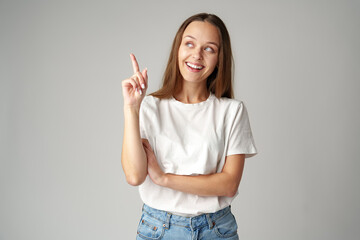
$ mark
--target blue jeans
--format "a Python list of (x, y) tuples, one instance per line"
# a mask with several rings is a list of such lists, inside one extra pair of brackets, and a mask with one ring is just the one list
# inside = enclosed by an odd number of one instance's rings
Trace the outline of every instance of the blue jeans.
[(165, 240), (169, 239), (174, 240), (195, 240), (201, 239), (208, 240), (225, 239), (232, 240), (239, 239), (237, 232), (237, 223), (231, 211), (231, 206), (227, 207), (214, 213), (204, 214), (193, 217), (184, 217), (176, 215), (163, 211), (152, 208), (144, 204), (141, 219), (138, 228), (136, 240), (149, 240), (160, 239)]

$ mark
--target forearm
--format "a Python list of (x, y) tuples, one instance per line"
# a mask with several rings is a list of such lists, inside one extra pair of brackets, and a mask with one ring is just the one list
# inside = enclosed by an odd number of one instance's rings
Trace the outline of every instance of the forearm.
[(178, 175), (167, 173), (165, 174), (159, 165), (155, 155), (150, 145), (146, 140), (143, 143), (148, 162), (148, 173), (151, 179), (155, 184), (183, 192), (203, 196), (224, 196), (233, 197), (237, 192), (243, 172), (245, 161), (245, 154), (240, 154), (230, 155), (225, 158), (225, 163), (220, 173), (193, 176), (185, 175)]
[(126, 176), (127, 182), (132, 185), (140, 185), (145, 179), (147, 175), (147, 161), (145, 151), (144, 151), (140, 134), (139, 119), (139, 110), (134, 108), (124, 107), (124, 133), (122, 153), (122, 164), (124, 172)]
[(232, 197), (236, 194), (239, 184), (240, 180), (230, 174), (224, 172), (207, 175), (189, 176), (169, 174), (165, 174), (159, 185), (170, 188), (176, 190), (188, 193), (203, 196), (225, 196)]

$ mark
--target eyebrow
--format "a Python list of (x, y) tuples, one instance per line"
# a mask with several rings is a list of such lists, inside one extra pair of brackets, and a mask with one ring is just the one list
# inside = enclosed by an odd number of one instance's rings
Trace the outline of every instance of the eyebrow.
[[(214, 42), (207, 42), (208, 44), (212, 44), (216, 46), (218, 49), (219, 47), (218, 43)], [(186, 35), (185, 37), (184, 35), (184, 38), (188, 37), (192, 39), (197, 40), (196, 38), (190, 35)]]

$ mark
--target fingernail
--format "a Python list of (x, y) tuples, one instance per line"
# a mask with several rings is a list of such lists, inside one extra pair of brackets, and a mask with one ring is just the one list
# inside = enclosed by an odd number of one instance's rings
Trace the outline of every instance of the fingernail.
[(141, 96), (142, 94), (142, 90), (140, 88), (139, 93)]
[(141, 84), (142, 89), (145, 89), (145, 85), (143, 84)]

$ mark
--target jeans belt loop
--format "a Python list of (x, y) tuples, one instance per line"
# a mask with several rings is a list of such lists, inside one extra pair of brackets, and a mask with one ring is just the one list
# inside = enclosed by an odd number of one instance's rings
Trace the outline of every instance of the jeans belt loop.
[(166, 215), (167, 219), (166, 217), (166, 223), (162, 226), (165, 227), (167, 229), (171, 228), (170, 227), (170, 219), (172, 215), (171, 213), (167, 212), (167, 217)]
[(206, 214), (206, 218), (210, 229), (212, 229), (213, 228), (215, 223), (213, 222), (209, 214)]

